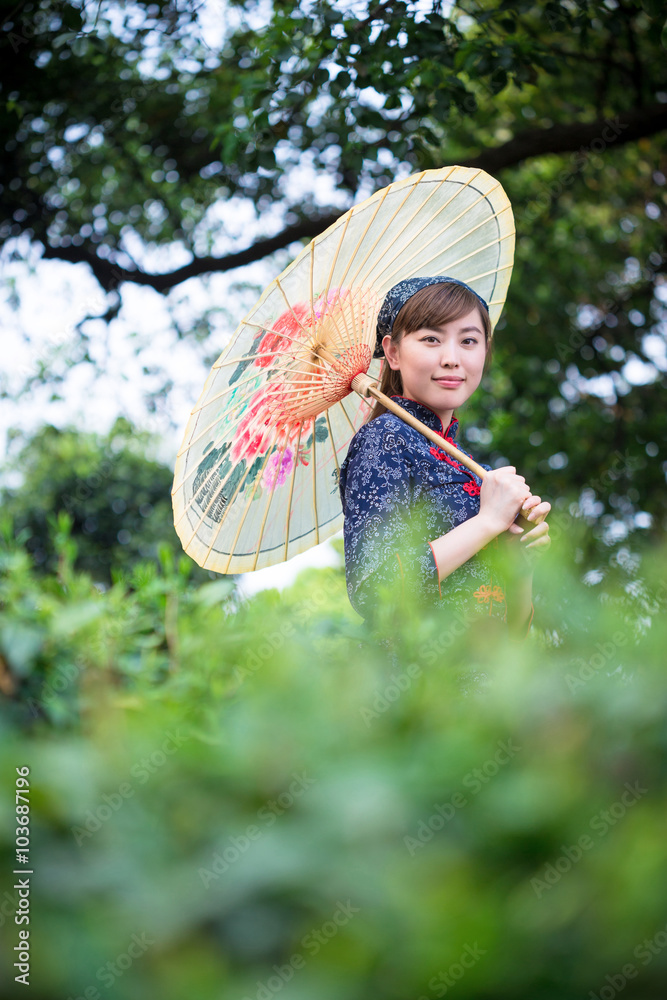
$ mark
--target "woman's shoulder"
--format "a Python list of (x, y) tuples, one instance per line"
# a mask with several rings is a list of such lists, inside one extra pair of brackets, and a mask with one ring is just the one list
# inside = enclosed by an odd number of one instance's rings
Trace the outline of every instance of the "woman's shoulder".
[(349, 481), (356, 483), (380, 476), (393, 482), (401, 481), (408, 477), (412, 467), (411, 454), (414, 444), (409, 435), (415, 432), (404, 422), (390, 413), (384, 413), (361, 426), (350, 442), (346, 457), (341, 465), (339, 482), (342, 497)]
[(351, 440), (348, 455), (357, 451), (379, 447), (385, 450), (392, 450), (400, 447), (408, 442), (415, 435), (422, 436), (397, 416), (388, 411), (362, 425)]

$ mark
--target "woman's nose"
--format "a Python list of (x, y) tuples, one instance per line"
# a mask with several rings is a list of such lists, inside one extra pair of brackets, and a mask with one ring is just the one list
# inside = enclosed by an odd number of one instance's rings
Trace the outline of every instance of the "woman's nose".
[(440, 365), (443, 367), (457, 367), (459, 363), (458, 352), (455, 346), (451, 345), (443, 345), (440, 354)]

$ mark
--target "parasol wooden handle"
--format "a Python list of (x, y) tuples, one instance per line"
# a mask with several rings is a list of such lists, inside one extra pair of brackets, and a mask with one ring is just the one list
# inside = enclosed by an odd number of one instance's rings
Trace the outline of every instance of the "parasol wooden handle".
[[(439, 434), (427, 426), (379, 390), (375, 381), (368, 375), (360, 373), (351, 381), (351, 388), (364, 398), (371, 396), (380, 402), (391, 412), (425, 436), (436, 445), (483, 480), (487, 473), (480, 465)], [(533, 528), (535, 524), (526, 520), (526, 515), (531, 511), (522, 509), (515, 519), (515, 523), (526, 530)]]

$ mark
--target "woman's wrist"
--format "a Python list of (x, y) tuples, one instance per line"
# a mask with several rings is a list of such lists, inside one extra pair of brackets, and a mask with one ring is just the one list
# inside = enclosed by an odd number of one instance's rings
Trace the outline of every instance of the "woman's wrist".
[(501, 521), (490, 511), (480, 511), (472, 520), (478, 521), (480, 525), (481, 531), (488, 535), (488, 541), (490, 541), (507, 530), (507, 526)]

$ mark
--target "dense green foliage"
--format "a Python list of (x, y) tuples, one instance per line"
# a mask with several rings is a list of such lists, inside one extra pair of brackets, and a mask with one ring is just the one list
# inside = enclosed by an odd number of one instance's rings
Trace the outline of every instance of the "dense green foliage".
[[(57, 562), (49, 528), (62, 510), (72, 518), (71, 535), (77, 546), (76, 568), (90, 573), (95, 581), (106, 584), (111, 583), (112, 567), (117, 573), (130, 571), (137, 562), (152, 559), (157, 562), (159, 546), (167, 546), (175, 553), (180, 547), (173, 531), (173, 518), (170, 495), (173, 473), (167, 466), (145, 456), (156, 443), (123, 419), (119, 419), (107, 435), (101, 436), (71, 429), (60, 430), (48, 425), (32, 438), (14, 439), (11, 457), (4, 464), (5, 478), (10, 471), (20, 472), (21, 484), (11, 489), (7, 487), (0, 493), (3, 509), (12, 519), (35, 563), (44, 572), (53, 572)], [(196, 578), (203, 581), (210, 575), (193, 565)]]
[[(16, 767), (30, 767), (32, 991), (45, 1000), (70, 996), (217, 1000), (221, 997), (343, 1000), (436, 998), (455, 984), (458, 996), (478, 1000), (574, 1000), (614, 988), (633, 1000), (659, 1000), (667, 973), (664, 820), (667, 775), (664, 719), (667, 708), (665, 549), (646, 554), (639, 573), (631, 552), (604, 583), (584, 585), (566, 547), (553, 548), (540, 567), (534, 631), (524, 643), (405, 608), (393, 621), (394, 653), (365, 631), (348, 605), (341, 570), (308, 571), (283, 595), (267, 590), (239, 606), (227, 580), (192, 585), (187, 561), (137, 567), (131, 580), (102, 593), (73, 568), (74, 547), (60, 518), (58, 575), (37, 575), (7, 525), (0, 558), (1, 760), (6, 789), (11, 790)], [(4, 996), (23, 996), (13, 979), (16, 893), (8, 879), (1, 909)], [(14, 868), (14, 817), (5, 794), (0, 826), (4, 872)], [(564, 528), (577, 544), (581, 527), (573, 522)]]
[[(219, 24), (225, 36), (215, 49), (206, 43), (195, 3), (66, 3), (30, 0), (11, 5), (4, 26), (3, 92), (7, 102), (2, 123), (7, 156), (4, 162), (5, 212), (3, 239), (27, 231), (50, 248), (84, 247), (102, 260), (114, 260), (127, 225), (148, 241), (181, 241), (196, 260), (206, 245), (205, 232), (195, 228), (214, 200), (240, 194), (252, 199), (261, 213), (286, 204), (281, 179), (306, 156), (343, 191), (356, 195), (362, 183), (372, 187), (391, 182), (400, 163), (418, 169), (461, 160), (520, 135), (526, 147), (511, 163), (545, 154), (577, 151), (556, 133), (548, 140), (539, 126), (568, 125), (650, 107), (666, 80), (659, 33), (662, 11), (658, 2), (607, 4), (593, 0), (575, 5), (522, 2), (462, 2), (451, 9), (435, 1), (429, 14), (416, 15), (413, 3), (397, 0), (369, 6), (365, 16), (356, 16), (347, 3), (280, 1), (265, 22), (253, 3), (231, 2), (220, 8)], [(292, 223), (309, 219), (318, 208), (309, 191), (300, 191), (300, 201), (288, 205)], [(554, 199), (547, 161), (532, 175)], [(656, 111), (655, 124), (642, 123), (641, 135), (665, 127)], [(602, 149), (615, 145), (625, 126), (602, 141)], [(26, 186), (14, 183), (30, 172)]]

